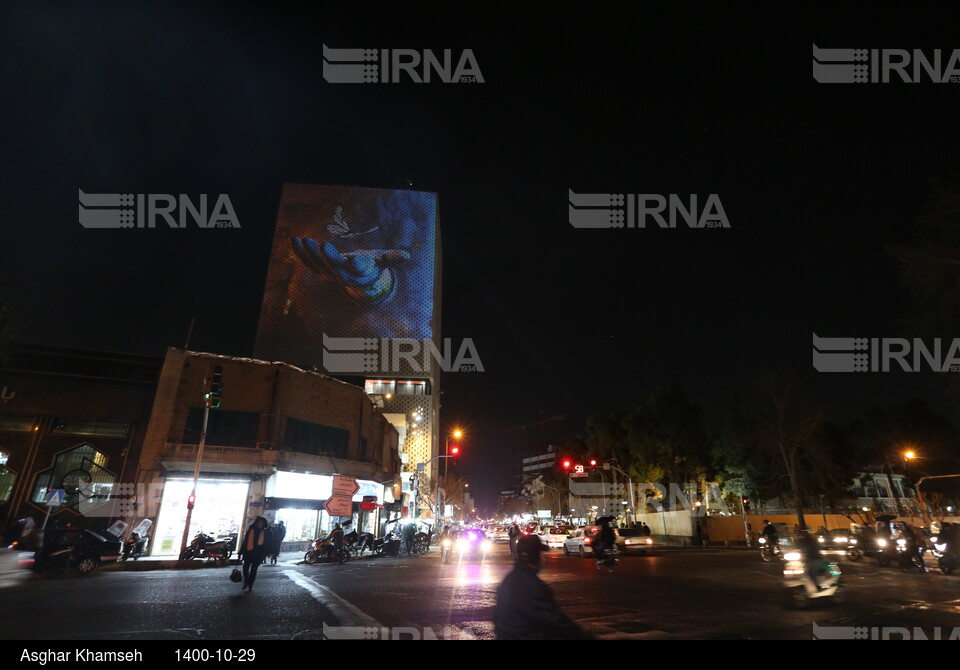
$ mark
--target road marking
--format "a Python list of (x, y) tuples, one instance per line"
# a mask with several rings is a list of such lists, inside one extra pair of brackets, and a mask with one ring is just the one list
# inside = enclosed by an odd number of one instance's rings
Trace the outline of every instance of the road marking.
[(285, 569), (282, 573), (299, 586), (308, 591), (312, 597), (328, 609), (336, 619), (333, 625), (342, 626), (380, 627), (381, 625), (377, 620), (363, 612), (353, 604), (339, 596), (328, 588), (319, 584), (297, 572)]

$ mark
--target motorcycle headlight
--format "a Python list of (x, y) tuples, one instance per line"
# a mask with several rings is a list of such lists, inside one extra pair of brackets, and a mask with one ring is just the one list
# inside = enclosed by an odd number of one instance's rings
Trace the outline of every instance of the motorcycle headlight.
[(443, 539), (442, 545), (443, 547), (448, 548), (451, 546), (451, 541), (447, 539), (445, 539), (444, 541)]
[(802, 556), (799, 552), (790, 552), (785, 554), (784, 558), (788, 561), (797, 561), (801, 560)]
[(938, 551), (943, 552), (945, 552), (947, 546), (946, 542), (941, 544), (936, 544), (935, 547)]
[(854, 545), (858, 543), (858, 540), (855, 538), (851, 538), (849, 543)]
[(758, 539), (760, 545), (761, 544), (765, 544), (766, 542), (766, 538), (762, 537)]
[(905, 547), (906, 545), (906, 540), (904, 539), (898, 539), (897, 542), (898, 547)]
[(882, 548), (887, 546), (887, 540), (883, 539), (878, 539), (877, 542), (878, 546)]

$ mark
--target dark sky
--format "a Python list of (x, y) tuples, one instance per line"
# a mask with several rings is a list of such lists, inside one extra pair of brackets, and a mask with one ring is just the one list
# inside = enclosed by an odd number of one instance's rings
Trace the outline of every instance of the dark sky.
[[(922, 397), (951, 413), (933, 375), (823, 375), (811, 370), (811, 336), (910, 336), (911, 306), (886, 247), (913, 238), (912, 224), (938, 181), (957, 176), (959, 84), (818, 84), (811, 76), (811, 47), (958, 49), (957, 9), (879, 12), (869, 5), (779, 14), (769, 9), (707, 14), (700, 3), (675, 10), (613, 6), (429, 10), (424, 4), (310, 13), (273, 6), (116, 3), (6, 3), (0, 17), (0, 59), (3, 219), (0, 241), (0, 294), (28, 321), (20, 340), (161, 355), (167, 345), (182, 345), (192, 316), (198, 319), (191, 348), (249, 356), (253, 347), (282, 183), (286, 182), (415, 188), (439, 193), (444, 257), (442, 336), (473, 339), (486, 372), (444, 375), (444, 423), (469, 427), (464, 467), (484, 503), (510, 479), (502, 460), (526, 434), (509, 428), (536, 421), (542, 411), (569, 417), (544, 434), (558, 439), (578, 433), (586, 416), (605, 408), (631, 408), (662, 384), (678, 381), (717, 425), (734, 389), (765, 368), (796, 369), (812, 393), (835, 406), (837, 419), (850, 419), (868, 407)], [(76, 221), (77, 192), (228, 193), (242, 227), (238, 230), (87, 230)], [(567, 189), (578, 193), (719, 194), (731, 229), (579, 230), (567, 222)], [(485, 80), (483, 84), (329, 84), (321, 77), (323, 43), (334, 48), (472, 49)]]

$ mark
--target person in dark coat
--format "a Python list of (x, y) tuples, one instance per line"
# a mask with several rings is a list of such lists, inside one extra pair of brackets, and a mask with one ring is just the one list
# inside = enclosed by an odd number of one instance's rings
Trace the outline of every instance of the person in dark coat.
[(498, 588), (494, 620), (495, 635), (498, 640), (575, 640), (596, 639), (583, 629), (560, 610), (552, 591), (537, 575), (541, 567), (540, 552), (548, 550), (537, 535), (529, 535), (519, 539), (516, 544), (517, 558), (514, 567)]
[(243, 562), (243, 588), (251, 592), (259, 566), (264, 560), (269, 549), (268, 540), (268, 524), (264, 517), (258, 516), (247, 530), (243, 537), (238, 554)]

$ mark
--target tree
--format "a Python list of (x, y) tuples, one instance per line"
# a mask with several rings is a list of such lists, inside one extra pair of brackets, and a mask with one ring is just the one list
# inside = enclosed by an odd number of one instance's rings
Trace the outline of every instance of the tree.
[(820, 460), (820, 446), (815, 439), (823, 421), (823, 409), (811, 404), (803, 398), (794, 376), (786, 373), (765, 373), (753, 380), (748, 391), (741, 398), (735, 410), (734, 422), (739, 440), (759, 457), (764, 465), (770, 468), (770, 473), (786, 480), (796, 506), (799, 524), (804, 527), (803, 502), (803, 476), (808, 472), (803, 465)]

